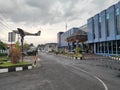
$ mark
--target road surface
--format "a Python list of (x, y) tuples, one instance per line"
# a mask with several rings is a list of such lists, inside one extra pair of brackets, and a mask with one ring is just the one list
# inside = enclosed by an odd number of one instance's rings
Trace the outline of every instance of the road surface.
[[(120, 88), (120, 71), (111, 69), (110, 68), (102, 67), (102, 63), (103, 65), (105, 64), (101, 61), (93, 60), (88, 61), (86, 60), (75, 60), (68, 58), (63, 57), (58, 55), (52, 55), (44, 53), (42, 53), (39, 55), (40, 59), (37, 63), (38, 63), (38, 66), (35, 68), (31, 70), (22, 71), (18, 72), (13, 72), (0, 74), (0, 90), (119, 90)], [(26, 58), (32, 61), (30, 62), (34, 62), (32, 60), (33, 58), (31, 57)]]

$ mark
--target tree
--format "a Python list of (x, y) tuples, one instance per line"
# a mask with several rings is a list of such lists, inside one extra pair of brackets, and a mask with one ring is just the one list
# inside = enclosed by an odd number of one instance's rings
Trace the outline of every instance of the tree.
[(7, 44), (6, 44), (1, 41), (0, 42), (0, 49), (5, 50), (7, 48)]
[(16, 42), (15, 45), (15, 47), (12, 47), (10, 50), (11, 63), (15, 64), (19, 62), (21, 56), (21, 52), (19, 42)]
[(16, 49), (20, 49), (20, 45), (19, 42), (15, 42), (17, 43), (15, 45)]
[(76, 47), (75, 49), (75, 53), (78, 54), (81, 52), (81, 48), (80, 47)]
[(32, 43), (31, 42), (30, 47), (35, 45)]
[(24, 50), (28, 50), (30, 47), (30, 45), (26, 43), (23, 45)]

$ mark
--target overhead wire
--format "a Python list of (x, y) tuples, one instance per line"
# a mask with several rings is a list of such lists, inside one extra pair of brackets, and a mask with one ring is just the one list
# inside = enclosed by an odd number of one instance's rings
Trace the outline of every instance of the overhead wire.
[[(11, 31), (12, 31), (12, 29), (10, 25), (8, 23), (7, 19), (4, 18), (6, 17), (2, 14), (0, 14), (1, 21), (0, 22), (4, 27)], [(5, 9), (1, 7), (1, 11), (6, 12), (6, 10)]]
[[(0, 25), (1, 27), (0, 27), (1, 32), (3, 32), (3, 33), (0, 33), (2, 35), (2, 34), (6, 34), (5, 36), (7, 36), (7, 33), (4, 33), (4, 31), (7, 31), (8, 32), (12, 31), (11, 26), (7, 23), (8, 22), (5, 18), (5, 16), (3, 14), (0, 14)], [(3, 39), (3, 37), (0, 38), (1, 41), (3, 41), (3, 42), (8, 42), (8, 40), (5, 39)], [(4, 11), (4, 9), (1, 9), (2, 11)], [(3, 30), (5, 30), (3, 31)]]

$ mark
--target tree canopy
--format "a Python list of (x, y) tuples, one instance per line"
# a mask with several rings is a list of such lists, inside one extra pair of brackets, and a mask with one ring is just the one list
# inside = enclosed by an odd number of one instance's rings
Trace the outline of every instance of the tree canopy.
[(0, 40), (0, 49), (5, 50), (7, 48), (7, 44), (5, 43)]

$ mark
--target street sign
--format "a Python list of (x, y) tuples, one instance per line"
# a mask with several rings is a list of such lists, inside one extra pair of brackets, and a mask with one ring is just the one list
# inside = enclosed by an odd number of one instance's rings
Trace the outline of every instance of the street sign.
[(15, 42), (15, 40), (16, 34), (13, 32), (9, 32), (8, 35), (8, 42)]

